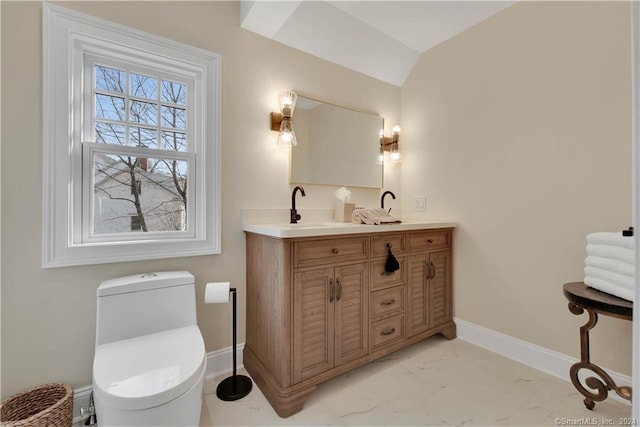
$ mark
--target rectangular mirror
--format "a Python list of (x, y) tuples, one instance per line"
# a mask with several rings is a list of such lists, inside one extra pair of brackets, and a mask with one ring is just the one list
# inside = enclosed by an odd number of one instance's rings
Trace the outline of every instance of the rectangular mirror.
[(291, 159), (290, 182), (295, 183), (382, 188), (383, 166), (377, 163), (380, 145), (380, 131), (383, 127), (383, 119), (377, 115), (364, 113), (340, 107), (309, 98), (298, 96), (293, 116), (293, 124), (298, 146), (291, 147)]

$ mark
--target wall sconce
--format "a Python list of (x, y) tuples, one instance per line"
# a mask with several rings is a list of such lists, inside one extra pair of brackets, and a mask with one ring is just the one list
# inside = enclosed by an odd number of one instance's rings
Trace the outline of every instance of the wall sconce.
[(392, 137), (384, 137), (382, 129), (380, 132), (380, 145), (381, 149), (380, 156), (383, 157), (383, 151), (390, 151), (390, 157), (392, 161), (399, 161), (400, 155), (398, 147), (400, 130), (400, 126), (396, 125), (392, 129)]
[(294, 146), (298, 144), (294, 132), (292, 118), (297, 99), (297, 94), (292, 91), (286, 91), (280, 93), (278, 97), (280, 112), (271, 112), (271, 131), (279, 131), (278, 144)]

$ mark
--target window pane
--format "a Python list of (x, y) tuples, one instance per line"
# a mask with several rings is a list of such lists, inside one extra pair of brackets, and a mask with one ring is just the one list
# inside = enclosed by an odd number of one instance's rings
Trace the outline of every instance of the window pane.
[(124, 98), (113, 96), (98, 94), (95, 95), (95, 112), (96, 118), (124, 121), (125, 119), (125, 102)]
[(151, 125), (157, 125), (157, 113), (158, 113), (156, 104), (138, 101), (131, 101), (130, 114), (130, 121), (133, 122), (146, 124)]
[(158, 86), (158, 80), (159, 79), (143, 75), (131, 73), (130, 78), (130, 94), (133, 96), (155, 100), (157, 100), (158, 96), (157, 92)]
[(188, 162), (184, 160), (179, 160), (152, 158), (139, 158), (119, 155), (95, 154), (94, 159), (94, 234), (131, 233), (185, 231), (187, 227), (186, 202), (186, 193)]
[(120, 93), (125, 93), (126, 79), (126, 75), (125, 71), (97, 65), (95, 67), (95, 73), (96, 81), (95, 83), (96, 89)]
[(126, 145), (125, 135), (126, 129), (124, 125), (100, 122), (95, 122), (95, 142), (100, 143)]
[(162, 81), (162, 101), (182, 105), (186, 105), (186, 85), (172, 82), (168, 81)]
[(179, 129), (186, 129), (186, 110), (184, 109), (169, 107), (162, 105), (162, 127), (169, 127)]
[(156, 148), (158, 147), (158, 137), (156, 129), (150, 129), (132, 126), (130, 129), (130, 144), (137, 147)]
[(186, 151), (186, 134), (178, 132), (172, 132), (162, 131), (162, 149), (177, 151)]

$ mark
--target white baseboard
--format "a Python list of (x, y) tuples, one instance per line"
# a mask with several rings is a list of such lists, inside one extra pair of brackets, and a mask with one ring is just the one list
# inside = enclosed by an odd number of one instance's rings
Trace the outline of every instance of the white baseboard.
[[(233, 352), (232, 347), (229, 347), (211, 352), (207, 354), (207, 365), (205, 375), (206, 380), (220, 376), (231, 374), (233, 370)], [(80, 411), (80, 407), (88, 407), (90, 402), (90, 396), (92, 389), (92, 385), (74, 389), (73, 420), (73, 426), (83, 426)], [(244, 343), (239, 343), (236, 350), (237, 366), (238, 371), (243, 367), (243, 357), (242, 352), (244, 348)]]
[[(216, 377), (232, 373), (233, 369), (233, 354), (232, 347), (229, 347), (211, 352), (207, 354), (207, 367), (205, 375), (207, 380)], [(236, 351), (237, 367), (238, 370), (243, 367), (243, 356), (244, 342), (237, 345)]]
[[(484, 327), (456, 318), (455, 322), (457, 327), (457, 337), (465, 341), (541, 371), (570, 383), (569, 371), (571, 366), (580, 360), (555, 351), (554, 351)], [(631, 386), (631, 377), (608, 369), (607, 372), (618, 386)], [(609, 393), (609, 397), (629, 405), (630, 402), (620, 397), (615, 393)]]

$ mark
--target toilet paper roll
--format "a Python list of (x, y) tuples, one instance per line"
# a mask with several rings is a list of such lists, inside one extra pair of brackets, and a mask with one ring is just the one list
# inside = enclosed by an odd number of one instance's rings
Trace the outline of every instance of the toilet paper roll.
[(218, 303), (229, 303), (230, 282), (217, 282), (215, 283), (208, 283), (206, 284), (204, 300), (205, 304)]

